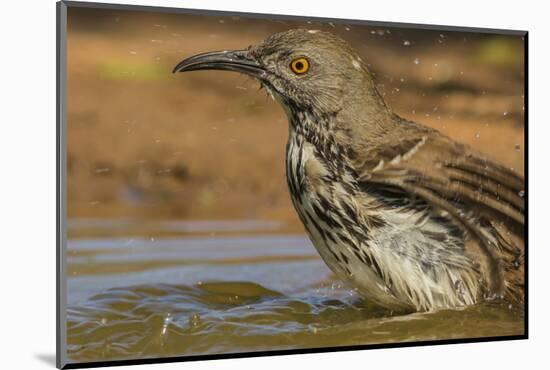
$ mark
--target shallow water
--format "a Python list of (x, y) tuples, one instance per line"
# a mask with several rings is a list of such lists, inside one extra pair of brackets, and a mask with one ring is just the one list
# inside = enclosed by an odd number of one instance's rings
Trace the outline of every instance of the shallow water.
[[(68, 355), (72, 362), (272, 350), (442, 339), (523, 334), (523, 313), (505, 304), (486, 304), (459, 310), (448, 310), (435, 313), (400, 315), (373, 306), (335, 279), (304, 235), (287, 235), (278, 224), (257, 221), (179, 222), (175, 221), (138, 223), (127, 220), (100, 222), (96, 220), (71, 220), (69, 227), (68, 260)], [(143, 236), (144, 230), (151, 235)]]

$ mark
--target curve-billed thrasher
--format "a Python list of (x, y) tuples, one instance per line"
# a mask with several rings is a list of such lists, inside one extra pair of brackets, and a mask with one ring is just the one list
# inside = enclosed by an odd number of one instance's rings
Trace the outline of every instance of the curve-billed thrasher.
[(211, 69), (237, 71), (256, 78), (285, 109), (289, 120), (289, 137), (286, 152), (286, 176), (293, 204), (313, 243), (328, 266), (340, 277), (348, 281), (368, 298), (386, 307), (406, 309), (428, 310), (469, 305), (485, 299), (505, 298), (520, 305), (524, 299), (524, 178), (435, 130), (404, 119), (393, 113), (381, 97), (365, 64), (346, 42), (330, 33), (297, 29), (272, 35), (259, 44), (243, 50), (204, 53), (184, 60), (175, 67), (174, 72)]

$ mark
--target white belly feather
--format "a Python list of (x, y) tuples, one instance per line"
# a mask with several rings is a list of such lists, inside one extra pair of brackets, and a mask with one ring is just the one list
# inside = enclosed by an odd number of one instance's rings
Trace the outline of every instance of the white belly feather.
[[(452, 255), (442, 250), (441, 244), (426, 236), (445, 232), (442, 226), (419, 212), (402, 213), (395, 210), (378, 211), (378, 216), (385, 222), (383, 227), (366, 229), (366, 224), (354, 223), (343, 214), (335, 211), (342, 202), (350, 203), (361, 217), (367, 219), (369, 196), (365, 193), (350, 195), (338, 181), (326, 182), (330, 171), (317, 154), (314, 146), (299, 136), (291, 134), (287, 148), (287, 178), (293, 203), (314, 245), (327, 265), (342, 279), (349, 282), (368, 298), (383, 306), (395, 308), (414, 308), (418, 310), (428, 310), (460, 306), (475, 303), (479, 285), (469, 270), (470, 262), (466, 256)], [(325, 210), (319, 201), (320, 197), (336, 207)], [(368, 233), (368, 238), (361, 240), (356, 236), (361, 232)], [(361, 257), (361, 253), (368, 255), (369, 264)], [(327, 214), (318, 217), (320, 209)], [(455, 244), (448, 248), (458, 248)]]

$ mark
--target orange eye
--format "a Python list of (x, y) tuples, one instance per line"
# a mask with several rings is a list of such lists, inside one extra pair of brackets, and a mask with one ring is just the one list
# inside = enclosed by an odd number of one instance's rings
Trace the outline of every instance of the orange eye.
[(295, 59), (289, 64), (291, 69), (295, 74), (300, 75), (305, 74), (309, 69), (309, 60), (304, 57), (300, 57)]

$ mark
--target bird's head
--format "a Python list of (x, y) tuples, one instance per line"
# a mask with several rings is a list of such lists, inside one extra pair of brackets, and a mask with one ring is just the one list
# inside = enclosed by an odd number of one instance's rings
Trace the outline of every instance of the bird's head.
[(367, 68), (361, 59), (345, 41), (331, 33), (313, 30), (293, 29), (287, 31), (271, 35), (259, 44), (240, 50), (209, 52), (193, 56), (182, 61), (174, 68), (174, 72), (183, 72), (201, 70), (226, 70), (240, 72), (257, 79), (285, 109), (290, 117), (298, 110), (305, 110), (321, 115), (328, 115), (338, 113), (343, 107), (368, 104), (369, 100), (376, 101), (381, 100), (375, 88)]

